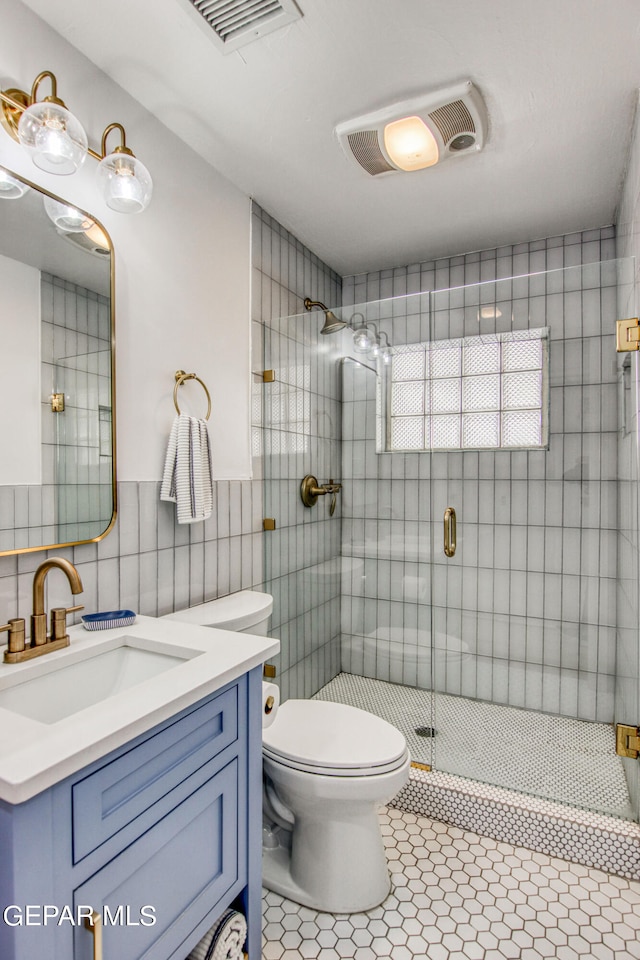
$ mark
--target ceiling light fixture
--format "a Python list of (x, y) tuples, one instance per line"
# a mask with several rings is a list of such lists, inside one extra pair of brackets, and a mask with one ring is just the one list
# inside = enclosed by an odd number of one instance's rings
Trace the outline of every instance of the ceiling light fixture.
[[(80, 123), (57, 96), (57, 79), (51, 71), (43, 71), (36, 78), (29, 94), (14, 87), (0, 92), (1, 112), (0, 121), (7, 132), (29, 152), (35, 165), (46, 172), (61, 175), (71, 175), (79, 169), (88, 154), (99, 161), (98, 181), (106, 203), (110, 208), (123, 213), (141, 212), (149, 205), (152, 192), (152, 181), (148, 171), (127, 146), (125, 129), (120, 123), (111, 123), (106, 127), (102, 136), (101, 152), (97, 153), (89, 147), (86, 133)], [(121, 142), (110, 155), (106, 156), (106, 140), (110, 132), (117, 128), (121, 135)], [(49, 79), (52, 93), (41, 101), (37, 100), (38, 88), (44, 79)]]
[(407, 172), (426, 168), (437, 163), (439, 156), (438, 144), (432, 132), (422, 119), (417, 116), (411, 116), (394, 121), (386, 125), (383, 132), (385, 149), (393, 163), (401, 170)]
[(482, 149), (486, 138), (487, 116), (485, 105), (478, 90), (471, 82), (467, 82), (392, 104), (386, 107), (341, 123), (334, 130), (346, 155), (372, 176), (382, 176), (390, 173), (418, 171), (466, 153), (475, 153)]

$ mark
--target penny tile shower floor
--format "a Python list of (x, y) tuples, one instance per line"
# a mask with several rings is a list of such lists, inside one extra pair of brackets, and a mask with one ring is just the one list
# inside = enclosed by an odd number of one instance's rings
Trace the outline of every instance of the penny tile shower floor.
[(381, 811), (381, 823), (392, 880), (391, 892), (383, 904), (368, 913), (345, 915), (323, 914), (297, 904), (266, 890), (263, 900), (263, 957), (267, 960), (378, 960), (540, 960), (553, 957), (562, 960), (633, 960), (640, 957), (640, 884), (473, 834), (436, 821), (388, 808)]
[[(615, 752), (615, 734), (610, 724), (589, 722), (442, 694), (432, 696), (431, 692), (354, 675), (341, 673), (318, 692), (316, 698), (350, 704), (382, 717), (400, 729), (405, 736), (413, 759), (428, 763), (451, 774), (623, 818), (633, 818), (622, 762)], [(434, 740), (417, 736), (415, 728), (436, 728)]]

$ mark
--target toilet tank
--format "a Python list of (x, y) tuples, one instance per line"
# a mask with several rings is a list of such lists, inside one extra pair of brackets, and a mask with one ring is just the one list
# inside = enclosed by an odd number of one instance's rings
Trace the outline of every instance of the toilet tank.
[(263, 636), (267, 635), (268, 623), (273, 607), (273, 599), (271, 595), (261, 592), (247, 590), (191, 607), (165, 616), (164, 618), (192, 624)]

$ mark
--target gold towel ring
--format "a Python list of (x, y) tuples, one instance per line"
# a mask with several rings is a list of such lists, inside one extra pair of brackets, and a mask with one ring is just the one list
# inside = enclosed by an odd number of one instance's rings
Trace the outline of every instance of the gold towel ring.
[(205, 419), (208, 420), (211, 413), (211, 398), (208, 390), (204, 382), (194, 373), (190, 373), (188, 374), (181, 370), (175, 372), (175, 384), (173, 398), (175, 407), (179, 415), (181, 414), (178, 404), (177, 399), (178, 388), (186, 381), (192, 379), (197, 381), (202, 387), (207, 397), (208, 407)]

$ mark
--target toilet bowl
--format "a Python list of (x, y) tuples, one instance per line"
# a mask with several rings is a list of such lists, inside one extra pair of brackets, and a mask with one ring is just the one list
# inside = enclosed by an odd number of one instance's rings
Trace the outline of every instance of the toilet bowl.
[[(358, 708), (326, 701), (290, 700), (281, 705), (272, 724), (263, 730), (263, 837), (263, 886), (315, 910), (337, 913), (363, 912), (380, 904), (390, 891), (390, 881), (377, 813), (378, 807), (392, 799), (409, 779), (410, 760), (404, 736), (391, 724)], [(168, 615), (169, 619), (265, 636), (272, 605), (271, 596), (254, 591), (245, 591)]]
[(281, 706), (273, 724), (263, 732), (263, 754), (265, 785), (264, 808), (267, 836), (275, 823), (278, 845), (269, 844), (263, 851), (263, 884), (283, 896), (318, 910), (336, 913), (362, 912), (380, 904), (389, 893), (390, 881), (377, 813), (379, 805), (388, 802), (405, 784), (409, 775), (410, 760), (404, 736), (388, 722), (355, 707), (325, 701), (289, 700)]

